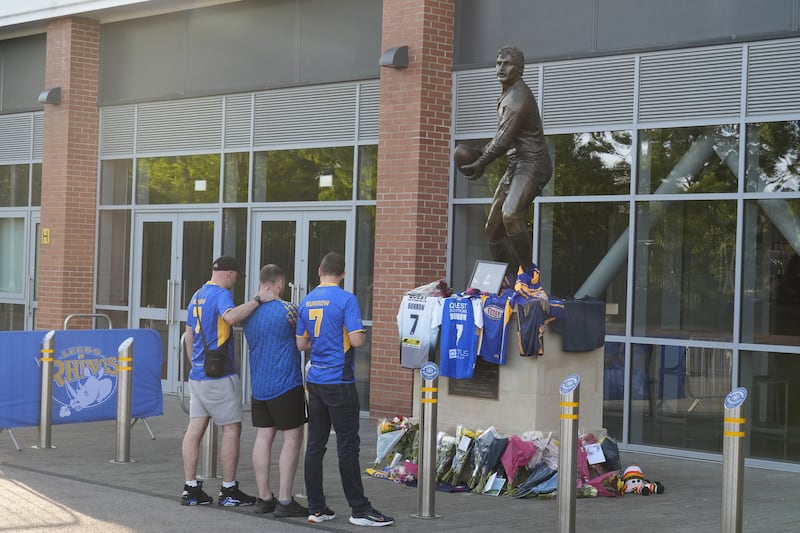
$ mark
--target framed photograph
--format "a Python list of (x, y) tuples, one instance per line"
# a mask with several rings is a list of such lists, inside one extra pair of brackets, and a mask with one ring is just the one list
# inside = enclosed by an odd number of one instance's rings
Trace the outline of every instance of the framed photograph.
[(471, 278), (467, 288), (475, 288), (483, 292), (494, 294), (498, 293), (508, 266), (506, 263), (482, 260), (477, 260), (474, 266)]

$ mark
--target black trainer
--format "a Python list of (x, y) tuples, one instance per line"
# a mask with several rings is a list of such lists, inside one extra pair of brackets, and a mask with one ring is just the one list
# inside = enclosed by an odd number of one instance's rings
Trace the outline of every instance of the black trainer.
[(202, 481), (198, 481), (198, 485), (194, 487), (184, 485), (183, 491), (181, 497), (181, 504), (186, 506), (203, 505), (208, 505), (213, 503), (213, 498), (204, 492), (202, 488)]
[(256, 502), (256, 498), (248, 495), (239, 490), (239, 485), (237, 481), (233, 487), (227, 488), (220, 486), (220, 490), (218, 498), (218, 506), (243, 506), (254, 505)]
[(320, 512), (309, 513), (308, 518), (308, 522), (313, 523), (320, 523), (326, 521), (334, 520), (336, 516), (333, 510), (326, 506), (325, 510)]
[(364, 513), (355, 514), (350, 517), (349, 521), (351, 524), (363, 526), (388, 526), (393, 524), (394, 520), (392, 517), (384, 515), (379, 511), (373, 508), (371, 508), (368, 512)]
[(276, 508), (276, 503), (277, 501), (273, 494), (271, 500), (264, 500), (260, 498), (257, 498), (254, 509), (254, 513), (261, 514), (272, 513)]
[(309, 512), (308, 508), (300, 504), (292, 498), (290, 502), (285, 505), (280, 502), (278, 502), (274, 511), (274, 516), (279, 517), (293, 517), (308, 516)]

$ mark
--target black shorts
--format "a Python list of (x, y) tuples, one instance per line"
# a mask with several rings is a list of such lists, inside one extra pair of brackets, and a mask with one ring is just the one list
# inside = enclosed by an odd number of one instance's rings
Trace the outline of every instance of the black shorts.
[(265, 428), (274, 427), (278, 430), (285, 430), (297, 428), (307, 422), (305, 393), (302, 386), (298, 386), (275, 398), (268, 400), (258, 400), (251, 397), (251, 408), (252, 426), (259, 428)]

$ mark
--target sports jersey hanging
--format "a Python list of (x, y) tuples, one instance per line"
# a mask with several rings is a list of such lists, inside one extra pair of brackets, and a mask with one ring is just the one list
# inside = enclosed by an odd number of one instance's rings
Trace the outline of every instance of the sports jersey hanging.
[(502, 365), (506, 364), (506, 357), (508, 341), (508, 332), (513, 310), (511, 300), (512, 291), (507, 290), (498, 295), (494, 294), (482, 297), (483, 309), (483, 327), (478, 355), (487, 362)]
[(523, 272), (520, 267), (515, 286), (515, 291), (511, 301), (516, 306), (518, 325), (519, 356), (540, 356), (544, 354), (543, 339), (545, 329), (549, 323), (564, 316), (564, 308), (563, 301), (549, 298), (539, 282), (540, 274), (539, 268), (535, 264), (528, 270)]
[(400, 335), (400, 363), (402, 367), (415, 369), (421, 368), (424, 363), (435, 359), (435, 350), (438, 337), (438, 326), (441, 313), (442, 298), (416, 293), (408, 293), (403, 297), (397, 317), (398, 327)]
[(440, 367), (440, 375), (457, 379), (463, 379), (472, 377), (480, 343), (480, 336), (483, 325), (483, 316), (480, 297), (460, 297), (456, 296), (444, 299), (442, 306), (442, 311), (439, 315), (441, 320)]

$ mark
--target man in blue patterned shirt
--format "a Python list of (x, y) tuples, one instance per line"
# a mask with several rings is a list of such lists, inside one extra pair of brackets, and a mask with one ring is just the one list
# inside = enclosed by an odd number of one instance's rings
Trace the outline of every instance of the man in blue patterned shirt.
[[(293, 499), (293, 482), (297, 469), (303, 436), (304, 425), (307, 420), (303, 386), (301, 357), (295, 341), (295, 331), (297, 320), (297, 307), (292, 303), (279, 299), (286, 283), (283, 270), (277, 265), (269, 264), (261, 269), (259, 276), (260, 289), (267, 289), (275, 298), (262, 304), (242, 325), (249, 346), (252, 398), (252, 423), (257, 429), (252, 454), (253, 465), (259, 493), (254, 512), (261, 514), (273, 512), (277, 517), (308, 516), (308, 509)], [(272, 444), (278, 431), (283, 432), (283, 442), (279, 462), (279, 492), (276, 499), (270, 489), (270, 468)]]

